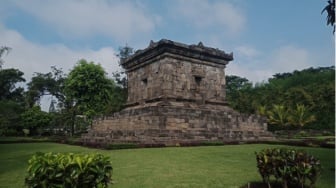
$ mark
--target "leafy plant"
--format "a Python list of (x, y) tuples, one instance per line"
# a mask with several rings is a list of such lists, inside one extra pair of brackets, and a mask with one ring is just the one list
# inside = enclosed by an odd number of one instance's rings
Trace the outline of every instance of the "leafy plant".
[(278, 148), (274, 148), (270, 149), (268, 148), (256, 153), (256, 157), (258, 170), (264, 182), (268, 184), (268, 187), (270, 187), (270, 178), (273, 176), (277, 181), (281, 181), (283, 188), (287, 188), (288, 185), (293, 185), (296, 187), (304, 187), (308, 179), (310, 182), (309, 186), (313, 188), (321, 173), (321, 167), (320, 160), (317, 159), (303, 151), (299, 151), (292, 149)]
[(76, 154), (70, 153), (66, 154), (58, 153), (50, 153), (37, 153), (31, 157), (29, 161), (28, 174), (25, 179), (26, 185), (30, 188), (42, 188), (49, 187), (54, 188), (58, 187), (71, 188), (95, 188), (108, 187), (108, 183), (111, 181), (112, 173), (112, 167), (108, 157), (106, 157), (100, 154)]
[(29, 135), (30, 131), (29, 129), (22, 129), (22, 131), (23, 131), (25, 136), (27, 137)]
[(285, 106), (283, 105), (273, 105), (273, 106), (272, 110), (268, 112), (268, 120), (270, 124), (274, 124), (282, 126), (284, 126), (288, 125), (288, 117), (289, 113)]
[(305, 105), (297, 104), (295, 110), (292, 110), (292, 112), (290, 116), (288, 117), (288, 121), (293, 125), (299, 127), (300, 129), (305, 125), (316, 120), (315, 116), (310, 114), (309, 113), (307, 107), (303, 106)]

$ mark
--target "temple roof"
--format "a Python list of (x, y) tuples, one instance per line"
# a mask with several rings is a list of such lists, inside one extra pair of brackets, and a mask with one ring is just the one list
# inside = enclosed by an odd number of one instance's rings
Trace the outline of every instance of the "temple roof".
[(198, 59), (198, 60), (211, 62), (217, 64), (226, 65), (228, 62), (233, 60), (233, 53), (227, 53), (221, 50), (214, 48), (204, 46), (200, 41), (196, 46), (195, 44), (189, 45), (165, 39), (161, 39), (160, 41), (156, 42), (151, 41), (148, 47), (142, 50), (138, 50), (131, 56), (123, 60), (122, 60), (121, 64), (126, 70), (143, 63), (153, 58), (162, 54), (167, 53), (178, 55), (190, 58)]

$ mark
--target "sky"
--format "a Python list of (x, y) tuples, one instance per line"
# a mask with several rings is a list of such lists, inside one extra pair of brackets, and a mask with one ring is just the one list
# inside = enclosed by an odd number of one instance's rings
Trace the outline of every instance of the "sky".
[(35, 72), (48, 73), (52, 65), (62, 69), (65, 73), (69, 72), (81, 58), (101, 64), (109, 74), (120, 69), (116, 55), (120, 47), (127, 45), (137, 50), (146, 48), (151, 40), (167, 39), (187, 44), (197, 44), (201, 41), (206, 46), (217, 48), (223, 50), (228, 53), (233, 52), (234, 60), (228, 64), (225, 71), (227, 75), (236, 75), (247, 78), (255, 83), (265, 81), (276, 73), (290, 72), (311, 67), (320, 67), (331, 66), (335, 64), (335, 40), (331, 27), (326, 25), (326, 14), (321, 14), (322, 9), (327, 5), (327, 0), (202, 0), (75, 0), (2, 0), (0, 8), (0, 46), (7, 46), (12, 48), (9, 54), (3, 57), (5, 63), (2, 68), (17, 68), (25, 73), (25, 77), (28, 83)]

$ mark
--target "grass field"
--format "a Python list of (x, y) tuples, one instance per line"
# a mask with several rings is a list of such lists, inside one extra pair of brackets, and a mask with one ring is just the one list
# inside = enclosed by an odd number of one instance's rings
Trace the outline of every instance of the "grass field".
[[(101, 153), (110, 157), (113, 165), (113, 174), (114, 184), (110, 187), (119, 188), (155, 188), (159, 187), (168, 188), (184, 188), (219, 187), (224, 188), (239, 187), (250, 182), (262, 181), (257, 171), (254, 151), (255, 152), (267, 147), (278, 147), (274, 145), (264, 145), (260, 144), (199, 147), (179, 147), (140, 149), (118, 150), (102, 150), (90, 149), (81, 147), (51, 143), (29, 143), (25, 144), (0, 144), (0, 187), (7, 188), (12, 188), (24, 187), (24, 178), (26, 174), (27, 162), (31, 155), (38, 151), (45, 152)], [(304, 147), (303, 149), (320, 159), (323, 167), (322, 177), (318, 181), (317, 187), (324, 188), (331, 188), (335, 187), (335, 149), (312, 148)]]

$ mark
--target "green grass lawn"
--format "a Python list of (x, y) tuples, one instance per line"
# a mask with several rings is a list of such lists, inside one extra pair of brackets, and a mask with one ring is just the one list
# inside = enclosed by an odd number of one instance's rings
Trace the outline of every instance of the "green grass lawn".
[[(274, 145), (261, 145), (263, 144), (217, 146), (201, 147), (179, 147), (140, 149), (117, 150), (102, 150), (90, 149), (81, 147), (51, 143), (29, 143), (25, 144), (0, 144), (0, 187), (11, 188), (24, 187), (24, 178), (26, 174), (27, 161), (36, 151), (47, 152), (101, 153), (110, 157), (113, 165), (113, 174), (114, 184), (110, 187), (121, 188), (130, 188), (134, 187), (153, 188), (161, 187), (168, 188), (182, 188), (219, 187), (224, 188), (239, 187), (250, 182), (261, 181), (256, 167), (255, 152), (267, 147), (278, 147)], [(299, 149), (304, 149), (321, 160), (323, 168), (322, 176), (318, 182), (317, 187), (324, 188), (331, 188), (335, 187), (335, 153), (334, 149), (313, 148), (304, 147)]]

